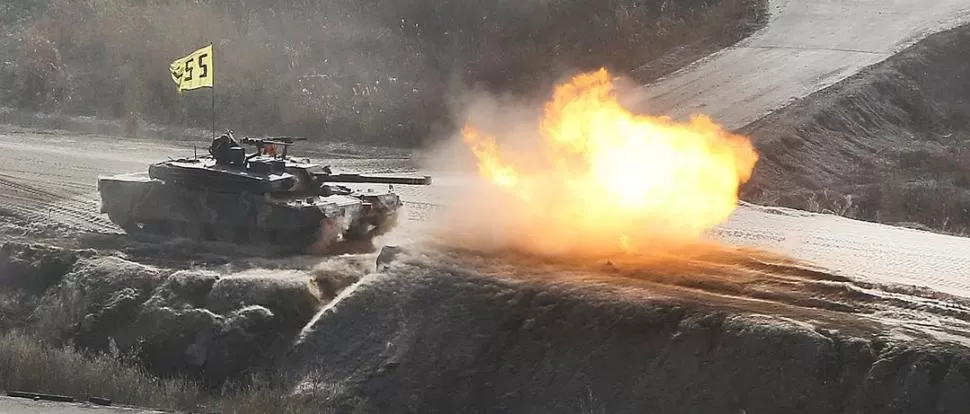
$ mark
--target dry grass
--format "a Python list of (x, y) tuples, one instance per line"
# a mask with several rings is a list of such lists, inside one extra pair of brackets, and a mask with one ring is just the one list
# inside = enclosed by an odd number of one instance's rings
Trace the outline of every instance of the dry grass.
[(29, 316), (30, 312), (36, 300), (34, 296), (14, 290), (0, 290), (0, 332), (4, 332), (23, 325)]
[(130, 359), (121, 354), (89, 355), (70, 347), (59, 348), (24, 333), (14, 331), (0, 334), (0, 390), (20, 390), (74, 396), (77, 400), (93, 396), (109, 398), (116, 404), (129, 405), (159, 409), (198, 412), (243, 413), (287, 412), (291, 413), (328, 412), (319, 402), (290, 398), (270, 382), (255, 378), (243, 385), (228, 384), (216, 392), (207, 391), (193, 381), (178, 378), (160, 379), (147, 372)]
[(788, 207), (817, 213), (838, 215), (850, 218), (958, 236), (970, 236), (970, 149), (962, 142), (949, 148), (930, 151), (925, 149), (888, 151), (884, 165), (870, 163), (863, 168), (868, 174), (846, 176), (843, 182), (829, 184), (833, 187), (819, 190), (797, 189), (788, 183), (782, 183), (783, 189), (771, 188), (780, 185), (763, 180), (747, 187), (742, 194), (742, 199), (759, 205)]
[[(0, 290), (0, 390), (18, 390), (69, 395), (81, 400), (93, 396), (109, 398), (115, 403), (160, 409), (199, 412), (256, 413), (277, 412), (281, 409), (286, 412), (326, 412), (319, 402), (288, 397), (287, 393), (279, 387), (281, 375), (255, 375), (233, 382), (224, 383), (220, 389), (209, 389), (196, 380), (187, 378), (161, 378), (148, 371), (136, 360), (137, 349), (122, 354), (115, 346), (109, 346), (107, 353), (101, 354), (87, 352), (71, 344), (71, 333), (82, 302), (68, 293), (76, 289), (55, 289), (47, 293), (52, 300), (42, 300), (36, 295), (15, 290)], [(44, 302), (49, 306), (38, 306)]]
[(764, 189), (753, 194), (749, 197), (745, 197), (746, 201), (759, 205), (768, 206), (781, 206), (800, 209), (806, 211), (822, 214), (836, 215), (846, 217), (854, 217), (858, 206), (854, 202), (854, 197), (850, 194), (843, 194), (834, 191), (824, 190), (817, 192), (801, 192), (796, 195), (784, 195), (780, 192)]
[(71, 337), (83, 309), (83, 301), (77, 297), (78, 288), (63, 287), (63, 283), (45, 293), (46, 298), (13, 289), (0, 290), (0, 390), (18, 390), (69, 395), (81, 400), (93, 396), (109, 398), (115, 403), (160, 409), (199, 412), (264, 413), (282, 409), (286, 412), (325, 412), (318, 402), (291, 398), (278, 386), (281, 375), (262, 374), (224, 383), (220, 389), (207, 388), (198, 380), (186, 378), (161, 378), (149, 371), (138, 361), (136, 348), (122, 354), (116, 346), (109, 346), (107, 353), (92, 353), (72, 345)]
[(21, 390), (69, 395), (77, 397), (100, 396), (122, 403), (168, 409), (186, 409), (196, 406), (205, 399), (202, 391), (191, 382), (175, 379), (164, 380), (153, 377), (124, 358), (114, 355), (88, 356), (71, 348), (56, 348), (25, 334), (17, 332), (9, 332), (0, 336), (0, 389)]
[(970, 222), (965, 218), (970, 205), (966, 201), (970, 196), (966, 195), (966, 191), (951, 185), (934, 182), (927, 182), (904, 184), (889, 180), (875, 186), (860, 187), (854, 191), (844, 191), (824, 190), (815, 192), (803, 191), (785, 193), (764, 189), (749, 195), (745, 200), (758, 205), (788, 207), (821, 214), (827, 214), (962, 237), (970, 236)]

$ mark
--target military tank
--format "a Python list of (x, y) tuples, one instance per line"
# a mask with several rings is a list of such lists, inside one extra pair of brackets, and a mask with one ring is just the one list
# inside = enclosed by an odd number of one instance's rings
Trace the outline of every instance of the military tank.
[[(101, 212), (130, 235), (151, 235), (166, 238), (184, 238), (252, 246), (271, 246), (279, 250), (323, 255), (344, 241), (367, 241), (392, 229), (403, 201), (393, 190), (393, 185), (431, 185), (431, 177), (391, 177), (333, 173), (330, 168), (288, 155), (289, 146), (303, 139), (287, 137), (237, 140), (230, 129), (212, 141), (208, 156), (174, 159), (149, 165), (148, 171), (99, 178), (98, 187), (101, 199)], [(343, 183), (388, 184), (387, 190), (352, 189)], [(255, 147), (248, 155), (242, 144)]]

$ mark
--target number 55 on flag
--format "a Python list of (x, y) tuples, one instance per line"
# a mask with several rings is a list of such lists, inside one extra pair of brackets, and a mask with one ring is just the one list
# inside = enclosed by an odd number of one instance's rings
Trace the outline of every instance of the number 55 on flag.
[(191, 90), (206, 87), (213, 87), (213, 77), (214, 73), (213, 58), (213, 46), (211, 44), (189, 54), (189, 55), (174, 61), (170, 64), (170, 71), (173, 81), (177, 84), (179, 93), (185, 90)]

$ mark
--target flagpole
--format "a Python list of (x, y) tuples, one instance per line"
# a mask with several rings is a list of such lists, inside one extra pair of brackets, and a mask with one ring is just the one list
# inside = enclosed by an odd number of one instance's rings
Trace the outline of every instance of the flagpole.
[[(213, 80), (211, 90), (211, 114), (212, 118), (211, 122), (212, 122), (211, 126), (212, 130), (212, 137), (213, 141), (216, 137), (215, 130), (215, 101), (214, 94), (215, 84)], [(214, 57), (211, 57), (212, 67), (213, 72), (210, 76), (214, 75)], [(210, 48), (213, 44), (210, 40)]]
[(212, 121), (211, 119), (212, 125), (211, 123), (212, 139), (214, 140), (216, 136), (215, 133), (215, 109), (214, 88), (214, 83), (211, 89), (211, 111)]

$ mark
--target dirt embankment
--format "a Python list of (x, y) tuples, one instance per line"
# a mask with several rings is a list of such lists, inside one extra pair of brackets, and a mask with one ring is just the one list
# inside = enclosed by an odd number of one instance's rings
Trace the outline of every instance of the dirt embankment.
[(853, 218), (886, 223), (913, 223), (933, 229), (964, 234), (970, 232), (970, 101), (970, 64), (965, 53), (970, 44), (970, 25), (931, 36), (897, 55), (833, 86), (812, 95), (743, 128), (742, 132), (753, 136), (762, 158), (751, 181), (743, 189), (742, 198), (759, 204), (778, 205), (814, 211), (828, 211)]
[(764, 253), (714, 247), (685, 256), (603, 262), (547, 260), (513, 255), (498, 257), (430, 248), (400, 254), (390, 268), (374, 273), (373, 255), (327, 259), (233, 259), (198, 270), (135, 261), (96, 250), (73, 250), (9, 242), (0, 249), (0, 330), (22, 329), (56, 343), (72, 342), (87, 350), (132, 356), (156, 375), (198, 377), (214, 387), (250, 373), (269, 373), (274, 389), (289, 388), (296, 404), (341, 412), (435, 412), (476, 411), (693, 412), (961, 412), (970, 402), (970, 300), (917, 289), (860, 283)]
[(970, 300), (923, 289), (858, 282), (767, 253), (715, 246), (664, 256), (605, 261), (578, 259), (568, 262), (509, 254), (499, 257), (432, 247), (401, 253), (390, 267), (375, 273), (372, 255), (333, 258), (231, 259), (205, 264), (205, 270), (158, 255), (182, 256), (176, 246), (155, 247), (153, 260), (136, 263), (138, 248), (116, 253), (7, 242), (0, 250), (0, 330), (20, 329), (44, 336), (51, 344), (72, 342), (87, 350), (132, 356), (155, 375), (196, 377), (213, 386), (254, 373), (268, 373), (274, 389), (288, 389), (295, 403), (336, 412), (466, 412), (470, 406), (481, 412), (741, 412), (962, 412), (970, 400)]
[[(899, 335), (873, 315), (893, 312), (875, 311), (861, 288), (838, 278), (826, 280), (809, 271), (780, 266), (757, 277), (753, 269), (769, 270), (767, 264), (722, 262), (708, 268), (692, 266), (674, 271), (628, 272), (629, 264), (611, 263), (604, 279), (593, 268), (556, 270), (541, 264), (525, 267), (490, 258), (451, 260), (430, 253), (406, 258), (383, 275), (369, 277), (310, 324), (285, 362), (293, 391), (343, 412), (479, 412), (848, 413), (857, 412), (958, 413), (970, 404), (970, 348), (913, 334)], [(779, 286), (808, 288), (787, 298), (753, 295), (772, 273)], [(702, 280), (716, 269), (734, 274)], [(845, 307), (831, 306), (843, 299)]]

